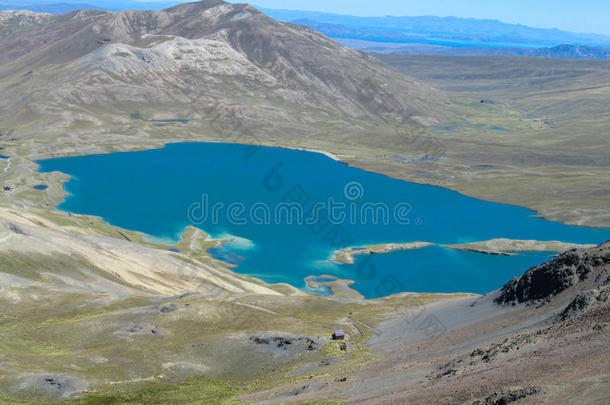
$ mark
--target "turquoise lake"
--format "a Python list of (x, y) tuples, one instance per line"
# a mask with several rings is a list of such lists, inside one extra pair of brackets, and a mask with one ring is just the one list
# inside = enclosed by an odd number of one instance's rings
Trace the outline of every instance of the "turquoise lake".
[(356, 281), (353, 287), (369, 299), (402, 291), (421, 292), (464, 292), (485, 293), (498, 288), (530, 267), (546, 261), (551, 253), (527, 253), (514, 256), (498, 256), (452, 250), (436, 246), (381, 255), (358, 256), (354, 265), (335, 264), (328, 260), (337, 248), (392, 242), (424, 241), (440, 244), (454, 244), (498, 238), (552, 240), (579, 243), (600, 243), (610, 239), (610, 229), (569, 226), (535, 217), (535, 212), (524, 208), (482, 201), (443, 188), (409, 183), (348, 166), (316, 153), (285, 149), (214, 143), (181, 143), (154, 150), (52, 159), (38, 162), (41, 172), (61, 171), (72, 177), (64, 186), (69, 194), (58, 207), (67, 212), (99, 216), (115, 226), (142, 232), (172, 245), (188, 225), (196, 226), (216, 238), (236, 238), (211, 254), (236, 265), (235, 271), (272, 283), (284, 282), (306, 290), (305, 277), (325, 274)]

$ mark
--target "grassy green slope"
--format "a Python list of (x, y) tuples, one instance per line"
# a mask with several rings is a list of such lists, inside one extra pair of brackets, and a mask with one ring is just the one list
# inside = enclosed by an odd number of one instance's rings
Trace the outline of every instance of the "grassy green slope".
[(596, 226), (610, 226), (610, 217), (606, 207), (610, 192), (610, 145), (607, 139), (607, 132), (610, 115), (607, 105), (610, 95), (610, 63), (603, 61), (589, 61), (497, 56), (481, 57), (419, 56), (377, 55), (384, 61), (392, 66), (444, 91), (452, 101), (451, 109), (460, 117), (439, 134), (447, 150), (447, 163), (454, 166), (455, 179), (449, 182), (460, 191), (483, 198), (523, 205), (537, 210), (547, 217), (572, 223)]

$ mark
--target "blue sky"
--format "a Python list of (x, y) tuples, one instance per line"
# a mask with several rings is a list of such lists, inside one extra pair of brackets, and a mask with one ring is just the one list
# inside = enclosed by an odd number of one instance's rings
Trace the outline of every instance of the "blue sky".
[[(404, 16), (420, 16), (424, 15), (449, 16), (484, 19), (496, 19), (504, 22), (542, 28), (556, 28), (568, 31), (610, 35), (610, 0), (227, 0), (233, 2), (247, 2), (263, 8), (305, 10), (362, 16), (381, 16), (385, 15)], [(0, 4), (81, 3), (89, 3), (98, 4), (105, 3), (113, 5), (120, 4), (121, 0), (0, 0)], [(175, 3), (186, 2), (190, 0), (134, 0), (147, 3)]]
[[(496, 19), (510, 23), (514, 23), (543, 28), (557, 28), (569, 31), (610, 35), (610, 0), (252, 0), (251, 3), (266, 8), (322, 11), (326, 12), (364, 16), (380, 16), (384, 15), (411, 16), (432, 15)], [(243, 0), (231, 2), (247, 2)]]

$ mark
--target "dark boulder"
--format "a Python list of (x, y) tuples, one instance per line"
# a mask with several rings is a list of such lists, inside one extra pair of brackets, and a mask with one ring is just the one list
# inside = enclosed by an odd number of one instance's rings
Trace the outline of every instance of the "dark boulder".
[[(517, 401), (521, 399), (529, 396), (534, 395), (540, 392), (540, 387), (533, 386), (525, 388), (517, 389), (503, 389), (499, 391), (495, 392), (489, 396), (484, 400), (483, 404), (488, 405), (505, 405)], [(482, 402), (478, 401), (476, 403), (480, 404)]]

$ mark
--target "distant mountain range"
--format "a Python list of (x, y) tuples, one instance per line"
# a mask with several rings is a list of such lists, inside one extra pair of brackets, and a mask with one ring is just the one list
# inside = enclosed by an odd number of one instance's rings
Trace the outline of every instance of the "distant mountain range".
[(179, 4), (182, 1), (154, 1), (150, 2), (142, 1), (134, 1), (128, 0), (124, 1), (110, 0), (96, 0), (89, 2), (86, 0), (82, 2), (63, 2), (55, 0), (0, 0), (0, 11), (7, 10), (28, 10), (41, 13), (60, 14), (78, 10), (93, 9), (113, 11), (137, 9), (154, 10), (159, 10)]
[(417, 17), (361, 17), (304, 11), (261, 9), (268, 15), (281, 21), (301, 23), (335, 38), (375, 39), (379, 42), (398, 42), (411, 41), (416, 38), (422, 41), (453, 41), (458, 46), (470, 43), (486, 43), (490, 46), (508, 45), (535, 46), (555, 46), (561, 44), (599, 46), (610, 45), (610, 37), (596, 34), (585, 34), (568, 32), (555, 29), (543, 29), (506, 23), (496, 20), (485, 20), (466, 18), (425, 16)]
[(0, 11), (11, 10), (27, 10), (40, 13), (61, 14), (73, 11), (79, 10), (101, 8), (92, 4), (78, 3), (71, 4), (67, 3), (45, 4), (28, 4), (24, 5), (12, 4), (6, 4), (0, 3)]
[[(575, 33), (552, 29), (543, 29), (504, 23), (500, 21), (462, 18), (425, 16), (419, 17), (359, 17), (308, 11), (260, 9), (269, 16), (278, 20), (306, 26), (316, 30), (346, 46), (369, 52), (391, 54), (481, 55), (510, 55), (594, 59), (609, 59), (610, 37), (605, 35)], [(57, 3), (52, 0), (37, 1), (33, 5), (31, 0), (0, 0), (0, 10), (20, 9), (57, 14), (86, 9), (117, 10), (139, 9), (160, 10), (181, 3), (179, 1), (141, 2), (137, 1), (97, 0), (80, 3)]]
[(467, 55), (510, 55), (594, 59), (610, 59), (610, 37), (596, 34), (585, 34), (568, 32), (555, 29), (543, 29), (505, 23), (495, 20), (483, 20), (449, 17), (435, 17), (431, 16), (417, 17), (360, 17), (304, 11), (262, 9), (269, 15), (279, 20), (307, 26), (324, 34), (349, 47), (376, 53), (408, 54)]
[(578, 45), (570, 45), (564, 44), (552, 47), (529, 48), (509, 47), (456, 47), (433, 45), (414, 43), (396, 43), (392, 44), (370, 41), (343, 39), (335, 39), (340, 43), (351, 48), (377, 54), (410, 55), (435, 55), (460, 56), (505, 55), (535, 57), (580, 59), (610, 60), (610, 47), (601, 47)]

